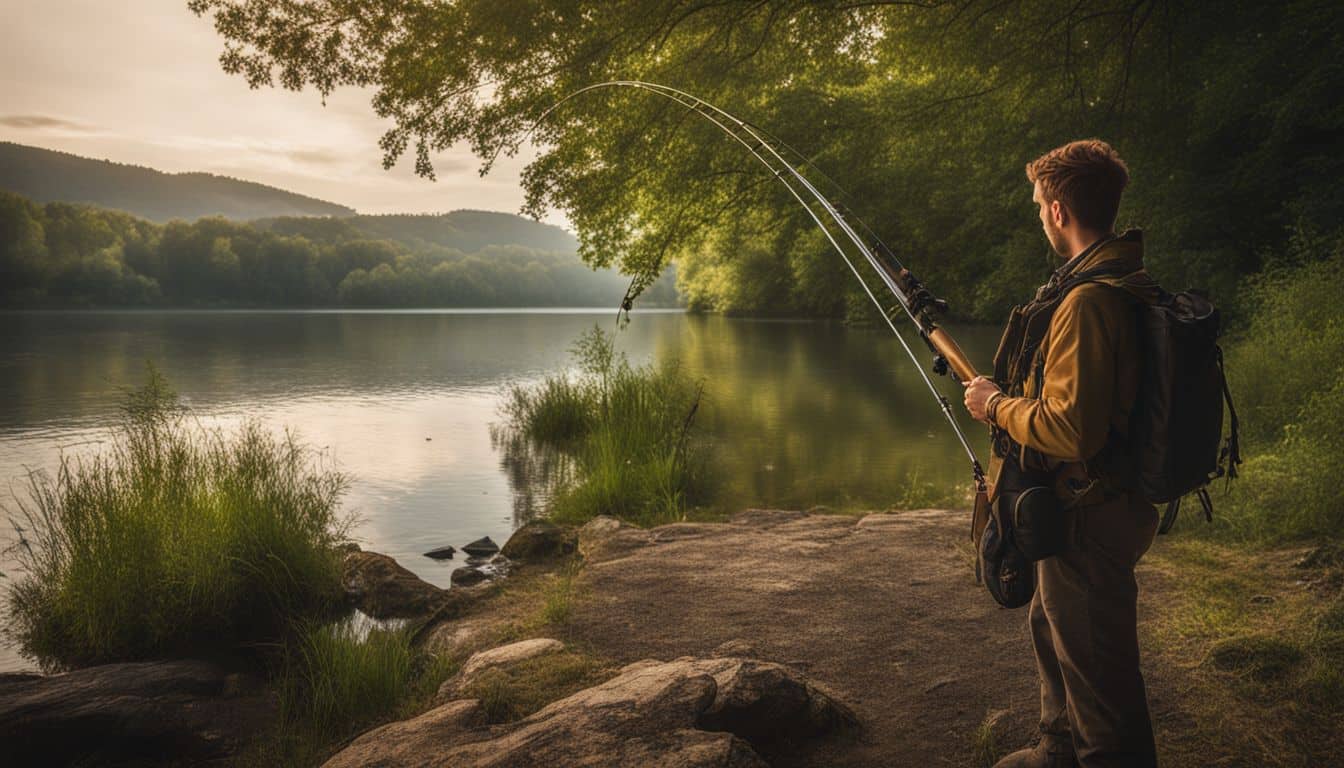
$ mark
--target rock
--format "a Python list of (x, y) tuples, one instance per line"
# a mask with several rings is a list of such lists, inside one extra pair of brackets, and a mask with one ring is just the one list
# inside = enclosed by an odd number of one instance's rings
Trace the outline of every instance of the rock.
[(489, 576), (479, 568), (475, 566), (465, 566), (454, 569), (450, 575), (451, 583), (454, 587), (467, 587), (475, 585), (488, 580)]
[(754, 744), (767, 744), (783, 738), (810, 737), (849, 732), (859, 727), (856, 715), (830, 692), (783, 665), (751, 659), (729, 658), (695, 661), (696, 668), (714, 676), (717, 686), (715, 701), (700, 717), (700, 726), (717, 730), (725, 730), (744, 737)]
[(1308, 550), (1292, 564), (1297, 568), (1310, 569), (1344, 566), (1344, 546), (1337, 544), (1324, 544)]
[(497, 618), (488, 614), (437, 623), (421, 635), (420, 647), (427, 653), (439, 656), (462, 657), (473, 647), (479, 647), (486, 642), (499, 625)]
[(649, 531), (632, 526), (611, 516), (601, 515), (591, 520), (579, 529), (577, 536), (578, 551), (585, 560), (593, 561), (615, 559), (630, 553), (634, 550), (653, 543)]
[(512, 560), (523, 561), (534, 561), (566, 555), (575, 552), (577, 545), (577, 534), (571, 529), (563, 528), (548, 521), (543, 520), (530, 522), (519, 528), (513, 533), (503, 547), (501, 553)]
[(729, 521), (735, 524), (755, 527), (768, 528), (781, 524), (796, 521), (808, 516), (806, 512), (795, 510), (757, 509), (747, 509), (732, 515)]
[(512, 643), (476, 653), (469, 657), (457, 674), (443, 683), (438, 691), (437, 700), (446, 701), (454, 698), (478, 679), (481, 673), (490, 668), (505, 667), (530, 659), (558, 652), (564, 650), (564, 644), (560, 641), (548, 638), (535, 638)]
[(479, 707), (473, 699), (450, 702), (413, 720), (392, 724), (362, 735), (325, 765), (329, 768), (377, 765), (383, 768), (438, 767), (482, 768), (580, 766), (591, 768), (615, 768), (632, 765), (689, 768), (765, 768), (762, 751), (787, 750), (799, 738), (840, 733), (858, 725), (852, 712), (823, 689), (779, 665), (743, 658), (699, 659), (687, 657), (668, 662), (648, 660), (625, 666), (615, 678), (555, 702), (516, 723), (494, 726), (479, 725)]
[(473, 699), (452, 701), (432, 709), (410, 720), (392, 723), (372, 730), (362, 735), (324, 764), (325, 768), (362, 768), (373, 765), (391, 766), (412, 766), (433, 765), (434, 753), (485, 720), (478, 702)]
[(420, 579), (389, 556), (372, 552), (350, 552), (345, 555), (343, 581), (348, 599), (365, 614), (378, 619), (419, 617), (433, 612), (442, 604), (446, 592)]
[(429, 647), (429, 641), (436, 638), (441, 640), (451, 634), (449, 627), (463, 617), (478, 603), (496, 594), (499, 590), (496, 583), (488, 581), (477, 585), (468, 587), (456, 587), (444, 591), (442, 600), (435, 612), (426, 619), (415, 632), (411, 639), (412, 645)]
[(275, 721), (277, 705), (258, 679), (233, 673), (209, 662), (190, 660), (101, 665), (54, 676), (26, 675), (0, 675), (0, 742), (5, 744), (5, 765), (33, 765), (104, 764), (131, 761), (168, 759), (193, 763), (231, 755)]
[(473, 556), (490, 556), (500, 551), (498, 545), (493, 542), (490, 537), (486, 536), (467, 544), (462, 547), (462, 551)]
[(425, 557), (438, 560), (447, 559), (451, 559), (456, 550), (451, 546), (446, 546), (437, 548), (424, 553)]
[(755, 646), (748, 642), (740, 639), (734, 639), (722, 643), (713, 649), (710, 655), (717, 658), (730, 657), (752, 657), (758, 655)]
[(499, 579), (508, 575), (511, 569), (511, 561), (502, 555), (496, 555), (492, 558), (474, 557), (467, 560), (467, 565), (456, 569), (450, 574), (451, 584), (455, 587), (462, 587), (473, 586), (489, 580)]

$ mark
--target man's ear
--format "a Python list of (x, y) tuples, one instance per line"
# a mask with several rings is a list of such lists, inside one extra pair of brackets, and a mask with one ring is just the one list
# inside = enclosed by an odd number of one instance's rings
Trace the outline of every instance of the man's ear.
[(1058, 229), (1067, 226), (1069, 219), (1069, 209), (1058, 200), (1051, 201), (1051, 216)]

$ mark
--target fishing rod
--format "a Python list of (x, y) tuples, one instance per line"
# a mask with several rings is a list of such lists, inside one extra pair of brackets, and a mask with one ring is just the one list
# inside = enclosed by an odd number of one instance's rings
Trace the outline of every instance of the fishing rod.
[[(710, 122), (743, 146), (777, 178), (804, 208), (851, 271), (915, 366), (970, 460), (977, 494), (986, 490), (983, 468), (956, 420), (948, 401), (938, 390), (893, 320), (896, 308), (885, 307), (814, 207), (818, 205), (864, 258), (895, 298), (900, 308), (916, 326), (922, 339), (934, 354), (933, 371), (940, 375), (951, 373), (956, 380), (967, 383), (977, 375), (975, 368), (953, 339), (936, 323), (936, 317), (947, 310), (946, 302), (937, 298), (901, 264), (894, 254), (864, 222), (847, 210), (843, 213), (776, 149), (775, 142), (797, 156), (807, 165), (816, 167), (798, 152), (761, 129), (687, 92), (660, 84), (636, 80), (614, 80), (593, 84), (574, 91), (542, 112), (535, 122), (534, 128), (561, 105), (585, 93), (608, 88), (632, 88), (652, 93), (680, 104)], [(846, 214), (872, 237), (872, 245), (867, 245), (849, 221)], [(840, 185), (818, 170), (822, 176), (843, 193)], [(815, 201), (810, 204), (799, 191), (799, 186)], [(628, 294), (622, 306), (628, 310), (630, 298)]]

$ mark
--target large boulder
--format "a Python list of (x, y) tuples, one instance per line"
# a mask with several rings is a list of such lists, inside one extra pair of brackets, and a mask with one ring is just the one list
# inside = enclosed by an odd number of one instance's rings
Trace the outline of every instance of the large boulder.
[(446, 591), (424, 581), (386, 555), (368, 551), (352, 551), (345, 554), (344, 561), (343, 584), (349, 601), (369, 616), (379, 619), (420, 617), (435, 612), (444, 601)]
[(564, 650), (564, 644), (558, 640), (547, 638), (533, 638), (512, 643), (478, 652), (469, 657), (458, 673), (444, 682), (438, 691), (437, 700), (446, 701), (455, 698), (460, 691), (464, 691), (487, 669), (510, 666), (524, 661)]
[(0, 743), (4, 743), (4, 764), (57, 766), (164, 760), (192, 762), (231, 755), (275, 721), (276, 704), (259, 680), (235, 673), (205, 661), (181, 660), (101, 665), (54, 676), (26, 675), (0, 675)]
[(500, 551), (504, 556), (514, 561), (534, 561), (557, 557), (573, 553), (577, 546), (577, 535), (573, 529), (562, 527), (548, 521), (540, 520), (527, 523), (513, 533)]
[(462, 768), (546, 767), (580, 765), (590, 768), (614, 768), (631, 765), (688, 768), (763, 768), (760, 749), (769, 753), (776, 740), (836, 734), (858, 726), (853, 712), (821, 688), (782, 665), (742, 658), (683, 659), (667, 662), (648, 660), (626, 666), (611, 680), (568, 696), (513, 724), (483, 726), (474, 700), (452, 701), (413, 720), (388, 725), (362, 735), (325, 765), (330, 768), (376, 765), (387, 768), (456, 766)]

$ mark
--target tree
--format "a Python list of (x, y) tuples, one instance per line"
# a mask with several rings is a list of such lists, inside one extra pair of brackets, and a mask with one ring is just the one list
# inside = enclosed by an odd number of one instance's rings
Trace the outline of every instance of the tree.
[[(737, 147), (683, 109), (645, 93), (607, 89), (571, 99), (534, 126), (541, 112), (584, 86), (614, 78), (641, 78), (682, 87), (772, 130), (849, 188), (847, 202), (964, 313), (1000, 312), (1003, 301), (983, 287), (992, 275), (1036, 280), (1043, 247), (1018, 235), (1034, 227), (1021, 168), (1028, 159), (1065, 140), (1099, 133), (1117, 145), (1136, 169), (1125, 217), (1152, 225), (1158, 274), (1184, 282), (1219, 283), (1258, 266), (1261, 249), (1282, 242), (1288, 224), (1334, 226), (1341, 213), (1339, 135), (1344, 116), (1332, 97), (1344, 84), (1338, 57), (1342, 11), (1329, 0), (1176, 4), (1159, 0), (886, 2), (647, 0), (614, 4), (589, 0), (374, 0), (191, 0), (191, 9), (211, 16), (225, 43), (222, 66), (255, 86), (312, 87), (324, 94), (346, 85), (374, 88), (373, 109), (394, 124), (380, 142), (386, 165), (412, 150), (418, 173), (433, 177), (432, 153), (468, 141), (484, 165), (530, 141), (542, 149), (524, 173), (528, 213), (560, 207), (579, 228), (581, 256), (592, 265), (617, 264), (647, 285), (671, 258), (692, 259), (709, 236), (758, 242), (761, 226), (800, 237), (810, 224), (799, 206)], [(825, 243), (811, 240), (810, 255), (781, 243), (738, 279), (778, 276), (810, 287), (788, 301), (830, 312), (845, 304), (814, 273)], [(721, 271), (688, 269), (682, 279), (689, 282)]]
[(37, 290), (41, 285), (47, 269), (47, 253), (44, 230), (41, 223), (42, 211), (23, 197), (0, 191), (0, 284), (7, 295), (16, 296)]

